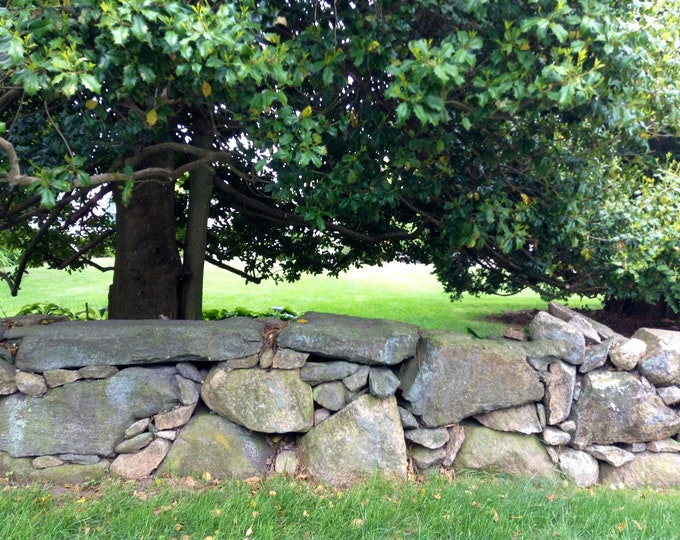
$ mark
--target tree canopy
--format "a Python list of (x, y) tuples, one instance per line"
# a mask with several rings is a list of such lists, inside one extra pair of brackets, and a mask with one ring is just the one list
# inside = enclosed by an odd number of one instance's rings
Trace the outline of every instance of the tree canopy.
[(161, 197), (172, 202), (152, 226), (172, 232), (153, 241), (182, 249), (185, 268), (165, 284), (166, 289), (200, 278), (200, 258), (226, 266), (236, 257), (245, 262), (242, 274), (253, 280), (277, 274), (295, 280), (303, 271), (338, 273), (355, 264), (401, 259), (432, 263), (448, 293), (512, 293), (529, 286), (549, 297), (576, 293), (680, 302), (679, 271), (677, 169), (650, 150), (650, 141), (673, 140), (678, 134), (679, 2), (528, 1), (494, 2), (481, 0), (354, 3), (350, 2), (86, 0), (34, 3), (18, 0), (0, 10), (0, 239), (25, 253), (15, 274), (5, 276), (15, 289), (26, 266), (39, 264), (75, 268), (109, 248), (118, 230), (117, 256), (137, 242), (122, 234), (126, 222), (139, 225)]

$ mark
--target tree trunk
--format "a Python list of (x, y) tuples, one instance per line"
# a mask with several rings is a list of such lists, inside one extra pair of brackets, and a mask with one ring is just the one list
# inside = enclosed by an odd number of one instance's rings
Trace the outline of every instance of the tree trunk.
[[(183, 269), (179, 295), (179, 318), (184, 319), (198, 320), (202, 319), (202, 302), (205, 259), (209, 213), (214, 181), (214, 170), (207, 165), (191, 172), (189, 180), (189, 203), (186, 235), (183, 256)], [(210, 126), (206, 121), (198, 116), (194, 124), (197, 132), (193, 143), (202, 148), (210, 149), (212, 140)]]
[[(116, 226), (114, 279), (109, 291), (109, 319), (150, 319), (162, 317), (178, 318), (178, 291), (181, 263), (176, 241), (174, 211), (174, 182), (164, 179), (141, 182), (134, 187), (131, 199), (127, 205), (123, 204), (120, 190), (114, 190), (114, 198), (116, 205)], [(164, 166), (167, 162), (159, 163), (157, 159), (146, 166)]]

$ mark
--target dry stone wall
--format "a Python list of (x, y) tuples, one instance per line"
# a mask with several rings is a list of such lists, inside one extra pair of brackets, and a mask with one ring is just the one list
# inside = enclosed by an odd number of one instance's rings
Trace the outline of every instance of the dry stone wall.
[(601, 483), (632, 487), (680, 485), (680, 333), (654, 329), (641, 329), (629, 339), (558, 304), (551, 304), (534, 318), (524, 339), (480, 339), (456, 332), (424, 330), (404, 323), (311, 313), (294, 322), (241, 318), (218, 321), (126, 321), (54, 322), (38, 318), (0, 320), (0, 474), (23, 480), (77, 483), (113, 474), (132, 480), (153, 475), (209, 475), (214, 478), (244, 478), (272, 473), (305, 474), (330, 484), (346, 484), (376, 472), (403, 480), (410, 470), (426, 473), (470, 469), (535, 476), (565, 475), (581, 487)]

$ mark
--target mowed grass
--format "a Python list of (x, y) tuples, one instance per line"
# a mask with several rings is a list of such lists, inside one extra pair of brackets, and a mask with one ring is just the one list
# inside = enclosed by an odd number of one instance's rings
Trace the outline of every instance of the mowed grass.
[(56, 539), (154, 539), (205, 540), (228, 539), (261, 540), (312, 539), (317, 540), (388, 539), (519, 539), (534, 540), (563, 539), (677, 539), (677, 516), (680, 511), (680, 499), (677, 491), (578, 489), (559, 480), (513, 479), (467, 473), (455, 478), (440, 476), (425, 481), (414, 479), (402, 484), (373, 478), (346, 489), (331, 488), (304, 480), (278, 476), (262, 481), (256, 480), (206, 483), (189, 479), (174, 481), (163, 480), (145, 485), (110, 481), (83, 489), (59, 490), (42, 486), (22, 487), (7, 486), (0, 493), (0, 537), (15, 540)]
[[(336, 278), (325, 275), (307, 275), (296, 283), (277, 283), (269, 280), (260, 284), (247, 283), (240, 277), (212, 266), (207, 268), (204, 284), (204, 309), (232, 309), (240, 307), (263, 313), (273, 307), (288, 307), (299, 313), (318, 311), (372, 318), (386, 318), (416, 324), (423, 328), (465, 330), (470, 327), (480, 334), (499, 332), (500, 326), (485, 320), (487, 316), (510, 310), (543, 309), (547, 304), (534, 293), (528, 291), (511, 297), (479, 297), (467, 296), (461, 302), (452, 302), (428, 266), (390, 263), (379, 267), (364, 267), (352, 270)], [(49, 269), (33, 269), (24, 280), (18, 296), (10, 297), (7, 287), (0, 285), (0, 316), (15, 315), (23, 306), (38, 303), (52, 303), (75, 312), (85, 310), (86, 304), (95, 309), (106, 307), (108, 290), (113, 274), (90, 269), (70, 274)], [(572, 298), (569, 305), (594, 307), (599, 305), (598, 301)]]

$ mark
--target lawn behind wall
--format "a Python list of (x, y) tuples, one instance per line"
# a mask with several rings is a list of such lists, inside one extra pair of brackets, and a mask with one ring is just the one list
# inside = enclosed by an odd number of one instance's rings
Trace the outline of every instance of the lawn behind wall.
[[(415, 324), (427, 329), (451, 329), (463, 331), (469, 328), (480, 334), (499, 332), (499, 325), (485, 321), (486, 316), (512, 310), (544, 309), (547, 305), (535, 293), (527, 291), (510, 297), (488, 296), (477, 297), (467, 296), (461, 301), (452, 303), (428, 266), (389, 263), (379, 267), (364, 267), (351, 270), (337, 278), (321, 275), (316, 276), (308, 275), (296, 283), (278, 283), (267, 281), (260, 284), (246, 284), (242, 278), (212, 266), (207, 266), (205, 278), (204, 309), (232, 309), (242, 307), (257, 312), (264, 312), (273, 307), (288, 307), (299, 313), (318, 311), (372, 318), (386, 318)], [(74, 312), (84, 311), (86, 302), (92, 310), (106, 307), (108, 290), (113, 274), (89, 268), (82, 271), (69, 274), (63, 271), (33, 268), (24, 279), (18, 297), (11, 297), (6, 285), (0, 283), (0, 317), (15, 315), (23, 306), (38, 303), (54, 304)], [(573, 307), (599, 308), (599, 301), (574, 297), (568, 304)], [(105, 265), (112, 265), (112, 261), (99, 261)]]

